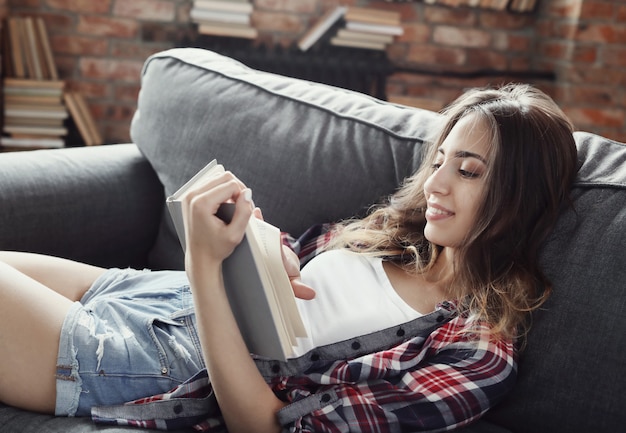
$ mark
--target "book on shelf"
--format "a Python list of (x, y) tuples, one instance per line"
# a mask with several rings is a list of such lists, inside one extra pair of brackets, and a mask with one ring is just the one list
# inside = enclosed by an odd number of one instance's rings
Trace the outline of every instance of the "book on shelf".
[(42, 105), (27, 105), (5, 104), (4, 113), (6, 117), (27, 118), (33, 119), (64, 119), (68, 117), (67, 111), (63, 105), (52, 105), (48, 106)]
[(96, 124), (83, 96), (79, 92), (73, 91), (65, 91), (63, 96), (65, 104), (86, 146), (90, 146), (103, 144), (103, 139), (98, 130)]
[(350, 30), (359, 31), (369, 33), (374, 33), (391, 35), (396, 36), (402, 35), (404, 31), (403, 27), (400, 25), (394, 25), (376, 24), (353, 21), (347, 21), (346, 24), (346, 28)]
[(387, 44), (373, 41), (362, 40), (346, 39), (338, 37), (335, 37), (330, 40), (331, 45), (346, 47), (376, 50), (382, 51), (386, 49), (386, 45)]
[(50, 79), (57, 80), (58, 75), (53, 58), (45, 24), (41, 17), (13, 17), (5, 19), (7, 30), (6, 35), (10, 41), (3, 47), (9, 51), (4, 59), (10, 60), (10, 74), (18, 78), (42, 80)]
[[(252, 216), (247, 226), (244, 238), (222, 265), (223, 278), (226, 292), (234, 315), (249, 351), (263, 357), (279, 360), (285, 360), (293, 354), (293, 348), (297, 343), (297, 337), (305, 337), (306, 333), (283, 262), (281, 236), (279, 229)], [(224, 172), (224, 167), (213, 160), (166, 200), (168, 208), (183, 250), (186, 250), (181, 201), (189, 190), (196, 184)], [(217, 215), (228, 223), (234, 211), (234, 203), (223, 203)]]
[(198, 24), (198, 33), (204, 35), (225, 36), (241, 38), (253, 39), (258, 36), (258, 31), (253, 27), (246, 25), (229, 24), (213, 22), (215, 23), (205, 23)]
[(210, 10), (226, 12), (231, 12), (246, 13), (250, 14), (253, 10), (253, 5), (245, 1), (234, 1), (230, 0), (226, 1), (210, 0), (196, 0), (193, 4), (193, 8)]
[(232, 24), (241, 24), (250, 25), (250, 13), (229, 12), (212, 10), (201, 9), (193, 7), (190, 11), (190, 17), (193, 22), (198, 23), (212, 22)]
[(61, 148), (65, 146), (64, 140), (59, 138), (15, 138), (2, 136), (0, 139), (0, 145), (5, 150), (26, 150), (52, 148)]
[(345, 18), (348, 21), (356, 21), (375, 24), (395, 25), (399, 25), (401, 21), (401, 16), (399, 12), (362, 7), (351, 6), (346, 9)]
[(362, 32), (345, 29), (340, 29), (337, 33), (336, 37), (345, 40), (351, 40), (365, 42), (370, 42), (382, 44), (388, 44), (393, 42), (394, 38), (392, 35), (381, 34)]
[(39, 137), (44, 136), (49, 138), (52, 137), (60, 137), (67, 134), (67, 128), (60, 126), (55, 127), (51, 126), (29, 125), (12, 125), (4, 123), (3, 131), (14, 136), (20, 136)]
[(251, 15), (253, 11), (253, 5), (246, 1), (195, 0), (190, 11), (190, 18), (193, 23), (197, 24), (198, 33), (202, 35), (225, 36), (230, 37), (254, 39), (258, 36), (258, 32), (251, 24)]
[(336, 36), (330, 40), (331, 45), (374, 50), (385, 50), (388, 44), (392, 43), (395, 36), (400, 35), (404, 32), (401, 22), (401, 17), (399, 13), (391, 11), (383, 11), (374, 8), (360, 7), (348, 7), (344, 16), (345, 26), (337, 32)]
[(330, 9), (324, 13), (304, 35), (298, 40), (297, 44), (301, 51), (306, 51), (325, 35), (333, 26), (336, 23), (343, 17), (347, 9), (345, 6), (337, 6), (337, 7)]

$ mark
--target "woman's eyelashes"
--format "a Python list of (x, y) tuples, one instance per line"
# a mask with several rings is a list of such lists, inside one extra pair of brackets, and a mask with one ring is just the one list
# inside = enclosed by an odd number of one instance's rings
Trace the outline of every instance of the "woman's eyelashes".
[[(458, 172), (461, 177), (470, 179), (477, 178), (481, 177), (482, 175), (481, 169), (476, 167), (467, 167), (463, 165), (458, 168)], [(440, 169), (443, 164), (440, 162), (436, 162), (431, 165), (432, 171), (434, 172)]]

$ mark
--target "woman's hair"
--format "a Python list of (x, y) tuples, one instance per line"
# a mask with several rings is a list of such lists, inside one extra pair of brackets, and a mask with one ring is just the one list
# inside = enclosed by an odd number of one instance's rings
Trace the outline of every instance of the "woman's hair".
[(489, 323), (495, 335), (513, 337), (525, 332), (527, 313), (539, 307), (550, 293), (551, 285), (539, 267), (540, 248), (554, 225), (564, 205), (570, 203), (569, 192), (578, 168), (577, 153), (570, 121), (549, 96), (529, 85), (514, 84), (495, 89), (475, 89), (466, 92), (443, 111), (445, 121), (440, 134), (427, 151), (421, 168), (385, 203), (376, 207), (364, 220), (347, 222), (339, 229), (333, 245), (381, 256), (399, 262), (405, 269), (420, 273), (432, 268), (442, 248), (429, 242), (424, 236), (426, 199), (423, 186), (431, 173), (438, 149), (459, 120), (470, 115), (475, 122), (482, 122), (491, 135), (484, 192), (473, 228), (456, 250), (453, 279), (449, 288), (451, 297), (458, 301), (463, 313)]

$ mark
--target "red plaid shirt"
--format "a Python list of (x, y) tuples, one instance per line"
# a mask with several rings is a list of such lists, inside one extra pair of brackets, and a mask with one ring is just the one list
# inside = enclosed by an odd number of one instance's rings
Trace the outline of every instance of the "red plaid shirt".
[[(513, 387), (516, 374), (516, 350), (512, 341), (492, 338), (486, 326), (472, 324), (457, 313), (453, 302), (443, 302), (431, 313), (399, 326), (315, 349), (302, 357), (284, 362), (256, 359), (257, 367), (277, 396), (289, 404), (277, 414), (285, 432), (393, 432), (444, 431), (465, 425), (476, 420), (505, 396)], [(130, 425), (162, 429), (175, 429), (190, 425), (200, 431), (221, 431), (225, 428), (205, 370), (168, 393), (113, 407), (94, 408), (92, 414), (96, 422), (120, 425)], [(323, 245), (329, 236), (319, 229), (306, 233), (314, 242), (306, 245)], [(303, 257), (316, 255), (317, 248), (301, 248), (297, 241), (287, 240)]]

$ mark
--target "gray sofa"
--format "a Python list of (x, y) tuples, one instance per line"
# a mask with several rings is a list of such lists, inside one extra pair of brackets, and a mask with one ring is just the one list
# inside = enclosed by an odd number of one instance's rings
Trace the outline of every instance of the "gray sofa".
[[(368, 205), (389, 194), (419, 164), (422, 144), (439, 118), (435, 113), (386, 103), (348, 91), (255, 71), (215, 53), (194, 49), (177, 49), (157, 54), (147, 61), (142, 75), (142, 88), (131, 130), (133, 144), (0, 154), (0, 248), (48, 253), (105, 266), (181, 268), (182, 255), (172, 227), (164, 213), (164, 199), (209, 160), (216, 157), (253, 189), (256, 204), (263, 208), (266, 219), (297, 236), (310, 225), (363, 213)], [(542, 262), (555, 287), (553, 297), (535, 316), (527, 348), (520, 358), (518, 384), (510, 396), (464, 432), (588, 433), (625, 431), (626, 419), (626, 145), (581, 131), (576, 133), (581, 167), (574, 191), (575, 209), (564, 213), (543, 251)], [(53, 418), (0, 405), (0, 432), (127, 432), (131, 428), (94, 427), (88, 419)]]

